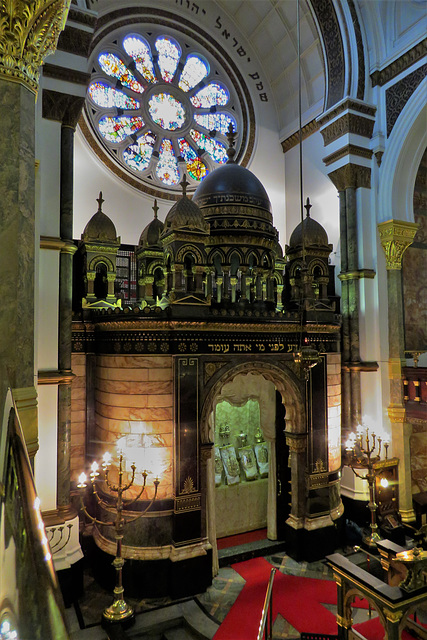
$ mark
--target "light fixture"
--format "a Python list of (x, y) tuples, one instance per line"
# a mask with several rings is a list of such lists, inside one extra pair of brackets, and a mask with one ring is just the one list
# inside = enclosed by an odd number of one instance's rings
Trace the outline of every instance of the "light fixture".
[(92, 487), (92, 492), (98, 505), (108, 512), (115, 515), (114, 521), (102, 521), (93, 516), (88, 512), (84, 503), (84, 491), (87, 486), (86, 482), (87, 478), (85, 472), (79, 475), (77, 487), (81, 490), (80, 494), (81, 508), (92, 523), (102, 526), (115, 526), (116, 553), (113, 563), (116, 573), (116, 584), (114, 590), (114, 602), (103, 611), (103, 620), (109, 623), (125, 622), (130, 625), (134, 618), (134, 610), (124, 599), (124, 591), (122, 583), (122, 570), (124, 563), (122, 552), (123, 531), (126, 524), (133, 522), (145, 515), (152, 505), (157, 495), (157, 490), (160, 482), (157, 476), (154, 481), (154, 495), (145, 509), (137, 515), (126, 517), (125, 510), (139, 499), (145, 490), (148, 471), (142, 471), (143, 483), (141, 489), (136, 497), (130, 500), (123, 500), (123, 494), (134, 485), (136, 468), (135, 463), (131, 464), (132, 474), (130, 481), (126, 483), (123, 481), (124, 469), (124, 459), (123, 452), (118, 450), (118, 483), (114, 484), (109, 478), (109, 468), (112, 462), (112, 455), (108, 452), (104, 453), (102, 465), (103, 478), (110, 492), (110, 496), (117, 494), (114, 507), (99, 497), (96, 486), (97, 479), (100, 475), (98, 462), (94, 461), (91, 466), (90, 480)]
[[(376, 513), (377, 505), (375, 502), (375, 478), (382, 472), (381, 468), (373, 466), (381, 460), (383, 444), (385, 451), (385, 460), (388, 460), (388, 453), (389, 441), (384, 437), (382, 437), (369, 428), (358, 425), (356, 433), (351, 432), (345, 444), (346, 450), (346, 454), (344, 462), (351, 468), (356, 477), (368, 481), (370, 498), (369, 499), (368, 507), (370, 511), (370, 534), (364, 538), (364, 542), (370, 547), (375, 547), (377, 543), (381, 538), (378, 532), (378, 526), (376, 520)], [(355, 469), (367, 469), (366, 473), (361, 473)]]

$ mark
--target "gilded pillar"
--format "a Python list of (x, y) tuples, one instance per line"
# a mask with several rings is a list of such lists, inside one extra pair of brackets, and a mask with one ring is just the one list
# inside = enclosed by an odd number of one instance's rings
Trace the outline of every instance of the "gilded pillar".
[(399, 509), (403, 522), (409, 522), (415, 519), (412, 503), (410, 452), (410, 438), (412, 430), (411, 424), (406, 421), (406, 411), (404, 403), (404, 394), (402, 374), (402, 366), (405, 362), (404, 351), (404, 324), (402, 278), (402, 259), (404, 251), (411, 245), (418, 229), (418, 224), (403, 221), (389, 220), (378, 225), (380, 240), (386, 256), (388, 307), (389, 360), (390, 403), (388, 409), (388, 413), (392, 429), (393, 454), (399, 457)]
[[(58, 37), (64, 25), (71, 0), (62, 0), (55, 2), (41, 0), (37, 3), (27, 2), (15, 2), (3, 3), (0, 7), (0, 20), (4, 27), (0, 32), (0, 142), (5, 160), (0, 166), (0, 190), (2, 197), (0, 208), (0, 267), (2, 275), (0, 289), (1, 298), (8, 301), (2, 311), (0, 323), (0, 415), (2, 415), (8, 385), (20, 389), (21, 394), (27, 389), (30, 396), (35, 398), (34, 325), (35, 246), (35, 102), (39, 81), (39, 69), (47, 55), (55, 51)], [(33, 439), (37, 439), (37, 409), (33, 418)], [(38, 447), (33, 442), (33, 451)]]

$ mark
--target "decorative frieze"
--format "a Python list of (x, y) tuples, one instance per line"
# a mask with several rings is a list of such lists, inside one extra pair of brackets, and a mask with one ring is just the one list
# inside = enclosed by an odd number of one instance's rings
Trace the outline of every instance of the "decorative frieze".
[[(300, 141), (299, 131), (297, 131), (280, 143), (284, 154), (298, 145)], [(302, 127), (301, 136), (302, 140), (304, 140), (314, 133), (319, 130), (320, 124), (315, 118)]]
[(7, 27), (0, 31), (0, 77), (23, 84), (33, 92), (37, 93), (39, 81), (39, 69), (48, 55), (54, 53), (60, 33), (64, 28), (67, 15), (71, 0), (37, 0), (31, 3), (23, 2), (16, 2), (2, 3), (2, 21)]
[(365, 158), (369, 160), (372, 158), (373, 152), (369, 149), (352, 144), (348, 144), (323, 159), (323, 161), (327, 167), (328, 166), (341, 159), (352, 155)]
[(379, 223), (378, 226), (381, 244), (384, 250), (386, 258), (386, 266), (387, 270), (401, 270), (402, 266), (402, 258), (405, 251), (412, 243), (419, 226), (416, 222), (399, 221), (391, 219), (385, 222)]
[(369, 119), (361, 115), (347, 112), (332, 122), (321, 130), (325, 146), (347, 134), (354, 134), (371, 139), (375, 122), (373, 119)]
[(80, 96), (70, 95), (50, 90), (44, 89), (42, 93), (42, 112), (43, 118), (59, 121), (64, 125), (74, 128), (76, 127), (81, 111), (83, 107), (85, 98)]
[(411, 49), (407, 51), (399, 58), (395, 60), (388, 66), (381, 70), (374, 71), (371, 75), (372, 86), (382, 86), (407, 69), (426, 55), (427, 51), (427, 38), (426, 38)]
[(387, 137), (389, 137), (396, 121), (411, 96), (415, 91), (419, 85), (427, 75), (427, 63), (420, 67), (386, 90), (386, 110), (387, 132)]

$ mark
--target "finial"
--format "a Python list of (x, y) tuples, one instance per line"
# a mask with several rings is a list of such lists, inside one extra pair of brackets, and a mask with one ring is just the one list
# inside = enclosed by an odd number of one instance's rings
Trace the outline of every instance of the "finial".
[(310, 201), (309, 197), (307, 197), (306, 201), (306, 205), (305, 203), (304, 207), (306, 210), (306, 217), (310, 217), (310, 210), (312, 206), (310, 203)]
[(102, 211), (102, 205), (105, 200), (102, 197), (102, 191), (99, 192), (99, 196), (96, 200), (98, 203), (98, 211)]
[(154, 218), (157, 219), (158, 215), (157, 216), (159, 208), (157, 205), (157, 199), (155, 199), (154, 202), (153, 210), (154, 212)]
[(228, 158), (227, 163), (234, 163), (234, 158), (236, 151), (234, 147), (235, 143), (236, 136), (236, 132), (234, 132), (232, 123), (230, 122), (228, 129), (227, 137), (229, 146), (227, 150), (227, 152)]
[(183, 196), (186, 197), (187, 186), (190, 184), (187, 180), (186, 176), (185, 172), (182, 180), (180, 183), (181, 187), (182, 185)]

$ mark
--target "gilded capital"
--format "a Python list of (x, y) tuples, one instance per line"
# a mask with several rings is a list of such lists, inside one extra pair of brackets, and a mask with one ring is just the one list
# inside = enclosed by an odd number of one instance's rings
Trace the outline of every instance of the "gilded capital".
[(37, 94), (39, 79), (39, 69), (48, 55), (55, 52), (59, 35), (64, 28), (71, 0), (15, 0), (1, 3), (0, 16), (0, 78), (21, 83)]
[(394, 220), (392, 219), (378, 224), (380, 240), (386, 256), (386, 266), (387, 270), (401, 270), (402, 266), (402, 258), (405, 251), (412, 243), (419, 227), (418, 223)]

